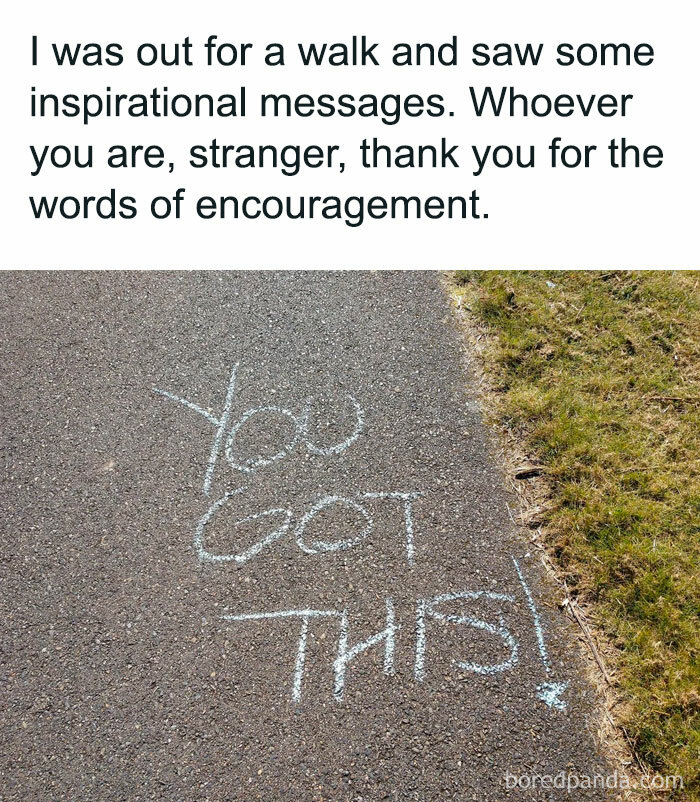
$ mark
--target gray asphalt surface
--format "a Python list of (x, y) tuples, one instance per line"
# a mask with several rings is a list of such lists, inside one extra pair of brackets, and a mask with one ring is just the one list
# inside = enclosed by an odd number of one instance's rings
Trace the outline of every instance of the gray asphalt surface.
[[(0, 742), (2, 800), (366, 800), (482, 800), (571, 798), (562, 790), (506, 791), (504, 776), (604, 771), (593, 737), (596, 697), (583, 678), (573, 635), (526, 544), (515, 534), (465, 368), (461, 346), (438, 275), (429, 273), (276, 273), (6, 274), (2, 275), (2, 624)], [(604, 799), (602, 792), (576, 792), (576, 799)]]

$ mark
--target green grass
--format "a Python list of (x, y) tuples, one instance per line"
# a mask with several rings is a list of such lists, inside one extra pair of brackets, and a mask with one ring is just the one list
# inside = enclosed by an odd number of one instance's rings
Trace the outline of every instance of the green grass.
[(552, 495), (544, 532), (552, 555), (573, 590), (591, 604), (595, 620), (615, 647), (615, 674), (624, 703), (622, 718), (638, 753), (653, 772), (683, 776), (685, 789), (666, 798), (700, 801), (700, 272), (457, 272), (454, 288), (475, 321), (493, 335), (485, 366), (497, 388), (494, 418), (517, 433), (527, 452), (544, 464)]

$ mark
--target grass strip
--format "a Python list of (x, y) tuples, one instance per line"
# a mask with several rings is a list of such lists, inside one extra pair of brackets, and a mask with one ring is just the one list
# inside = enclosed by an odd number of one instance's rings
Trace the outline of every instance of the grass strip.
[(684, 789), (668, 795), (669, 799), (700, 801), (700, 272), (651, 272), (457, 271), (453, 291), (476, 324), (490, 333), (485, 367), (495, 388), (494, 420), (515, 432), (528, 454), (544, 467), (551, 495), (544, 517), (545, 540), (570, 589), (590, 606), (599, 627), (614, 647), (616, 679), (623, 703), (618, 714), (645, 763), (655, 772), (683, 776)]

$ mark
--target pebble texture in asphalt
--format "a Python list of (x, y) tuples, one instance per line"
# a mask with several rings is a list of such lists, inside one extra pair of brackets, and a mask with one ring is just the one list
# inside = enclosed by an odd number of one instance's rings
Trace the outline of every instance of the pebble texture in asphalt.
[[(605, 770), (595, 746), (596, 695), (585, 681), (570, 627), (554, 605), (538, 561), (513, 528), (444, 291), (437, 273), (141, 273), (5, 274), (1, 277), (2, 553), (2, 707), (0, 711), (0, 795), (3, 800), (330, 800), (503, 801), (505, 774), (588, 774)], [(512, 799), (563, 799), (565, 791), (510, 791)], [(578, 792), (577, 799), (604, 799), (602, 791)]]

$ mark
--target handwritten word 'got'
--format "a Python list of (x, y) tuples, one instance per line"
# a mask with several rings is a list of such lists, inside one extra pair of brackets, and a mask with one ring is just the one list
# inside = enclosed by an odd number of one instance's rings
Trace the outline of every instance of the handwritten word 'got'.
[[(329, 495), (322, 497), (305, 512), (295, 526), (293, 535), (300, 550), (309, 555), (350, 549), (360, 544), (370, 536), (373, 530), (373, 520), (368, 510), (357, 499), (384, 499), (399, 501), (403, 508), (406, 557), (410, 566), (414, 563), (414, 533), (412, 504), (421, 494), (414, 492), (365, 492), (352, 498)], [(232, 525), (232, 530), (247, 523), (276, 516), (284, 517), (280, 526), (246, 549), (234, 554), (213, 554), (206, 549), (204, 539), (205, 529), (211, 520), (229, 501), (232, 497), (244, 491), (245, 487), (227, 493), (213, 504), (201, 518), (195, 530), (194, 547), (200, 561), (220, 563), (233, 561), (243, 563), (258, 555), (265, 548), (279, 540), (290, 530), (293, 514), (290, 509), (280, 507), (266, 510), (235, 521)], [(347, 539), (328, 541), (307, 539), (306, 528), (321, 511), (335, 507), (344, 507), (355, 511), (363, 520), (362, 530)]]

